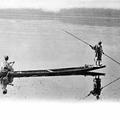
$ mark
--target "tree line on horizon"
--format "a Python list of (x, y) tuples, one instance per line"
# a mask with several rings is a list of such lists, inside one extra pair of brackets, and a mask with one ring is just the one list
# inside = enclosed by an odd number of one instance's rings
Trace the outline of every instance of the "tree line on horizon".
[(41, 9), (0, 9), (0, 18), (12, 18), (10, 19), (14, 18), (25, 19), (23, 18), (28, 19), (26, 18), (31, 19), (29, 18), (34, 19), (41, 19), (41, 15), (44, 18), (51, 18), (62, 17), (60, 16), (65, 17), (67, 16), (70, 17), (68, 16), (75, 17), (73, 16), (78, 17), (82, 16), (85, 17), (101, 17), (116, 18), (120, 18), (120, 10), (112, 9), (92, 8), (72, 8), (70, 9), (61, 9), (61, 10), (57, 12), (45, 11)]

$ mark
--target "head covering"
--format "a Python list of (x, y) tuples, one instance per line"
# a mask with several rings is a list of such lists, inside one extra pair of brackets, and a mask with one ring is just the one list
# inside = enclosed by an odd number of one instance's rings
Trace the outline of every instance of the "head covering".
[(8, 56), (4, 56), (4, 58), (6, 61), (10, 58)]
[(102, 40), (101, 42), (100, 40), (98, 44), (101, 45), (102, 44)]

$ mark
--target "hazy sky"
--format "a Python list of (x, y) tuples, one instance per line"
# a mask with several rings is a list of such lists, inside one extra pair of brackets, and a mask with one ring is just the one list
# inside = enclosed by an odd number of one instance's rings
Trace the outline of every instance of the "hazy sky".
[(119, 9), (120, 7), (120, 0), (0, 0), (0, 8), (40, 8), (48, 10), (52, 10), (54, 11), (58, 10), (62, 8), (80, 7), (88, 7), (92, 8), (90, 7), (105, 8), (114, 8)]

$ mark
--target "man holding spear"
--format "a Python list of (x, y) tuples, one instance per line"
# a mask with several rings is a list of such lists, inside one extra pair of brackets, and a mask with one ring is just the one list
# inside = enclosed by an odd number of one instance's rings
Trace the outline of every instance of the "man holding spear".
[(95, 59), (94, 59), (97, 66), (101, 66), (102, 57), (103, 51), (102, 46), (102, 42), (101, 41), (97, 43), (99, 44), (94, 46), (89, 45), (94, 51), (95, 49)]

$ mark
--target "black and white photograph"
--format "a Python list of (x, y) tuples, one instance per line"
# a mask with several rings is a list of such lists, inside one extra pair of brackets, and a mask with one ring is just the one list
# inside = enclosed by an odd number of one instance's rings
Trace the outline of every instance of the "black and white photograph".
[(120, 36), (120, 0), (0, 0), (0, 97), (1, 101), (7, 100), (32, 101), (40, 101), (55, 102), (53, 101), (61, 102), (70, 103), (95, 102), (119, 102), (120, 98)]

